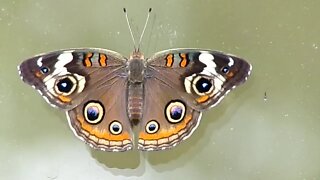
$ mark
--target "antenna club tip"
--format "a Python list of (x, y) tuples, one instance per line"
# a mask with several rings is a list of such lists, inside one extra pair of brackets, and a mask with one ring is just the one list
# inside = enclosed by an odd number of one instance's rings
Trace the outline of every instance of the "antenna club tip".
[(126, 8), (123, 8), (124, 13), (126, 13)]
[(152, 8), (149, 8), (149, 14), (152, 10)]

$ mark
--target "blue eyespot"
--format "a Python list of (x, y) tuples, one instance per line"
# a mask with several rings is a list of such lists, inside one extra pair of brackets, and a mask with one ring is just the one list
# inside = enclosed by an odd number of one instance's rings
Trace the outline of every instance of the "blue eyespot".
[(110, 123), (109, 129), (110, 131), (113, 135), (117, 135), (121, 133), (122, 131), (122, 126), (120, 122), (116, 120), (114, 120), (114, 121)]
[[(103, 119), (105, 114), (104, 108), (101, 102), (92, 100), (90, 101), (88, 101), (84, 106), (83, 112), (83, 116), (84, 116), (87, 123), (92, 124), (96, 124), (100, 123)], [(116, 129), (116, 128), (117, 127), (113, 128)]]
[(176, 120), (180, 119), (182, 115), (182, 110), (183, 112), (182, 107), (178, 106), (174, 105), (176, 106), (171, 107), (170, 112), (170, 117), (175, 120)]
[(120, 126), (118, 124), (114, 124), (112, 127), (112, 130), (116, 132), (118, 132), (120, 130)]
[(154, 131), (156, 129), (156, 125), (154, 124), (150, 124), (148, 128), (150, 132), (151, 131)]
[(60, 92), (65, 93), (69, 93), (72, 89), (74, 85), (74, 84), (71, 80), (70, 78), (66, 77), (64, 78), (59, 80), (58, 84), (57, 82), (57, 87)]
[(150, 134), (152, 134), (156, 133), (159, 129), (159, 125), (157, 121), (156, 120), (153, 120), (149, 121), (146, 125), (146, 132)]
[(226, 74), (227, 73), (229, 72), (229, 67), (226, 66), (222, 68), (221, 71)]
[(41, 67), (40, 70), (42, 74), (45, 74), (49, 72), (49, 69), (46, 67)]
[(209, 91), (211, 89), (212, 85), (211, 81), (209, 79), (203, 78), (201, 77), (196, 83), (196, 87), (200, 94), (201, 93), (205, 93)]
[(186, 112), (186, 107), (184, 103), (182, 101), (178, 100), (172, 100), (174, 101), (170, 101), (166, 106), (165, 111), (166, 119), (171, 123), (178, 123), (184, 119)]
[(89, 120), (93, 121), (97, 119), (98, 119), (99, 115), (99, 111), (98, 107), (94, 106), (90, 106), (92, 107), (88, 107), (87, 110), (87, 116)]

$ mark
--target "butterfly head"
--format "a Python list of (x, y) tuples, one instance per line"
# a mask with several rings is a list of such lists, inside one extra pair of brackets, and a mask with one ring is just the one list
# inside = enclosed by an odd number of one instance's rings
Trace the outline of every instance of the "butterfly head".
[(129, 60), (136, 59), (143, 60), (144, 58), (144, 54), (138, 50), (137, 51), (135, 50), (134, 52), (130, 54), (130, 56)]

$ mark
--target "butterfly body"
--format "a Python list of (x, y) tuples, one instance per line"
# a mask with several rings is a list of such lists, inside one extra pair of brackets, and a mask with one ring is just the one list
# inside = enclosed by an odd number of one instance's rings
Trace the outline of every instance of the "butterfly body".
[(136, 121), (140, 121), (142, 118), (143, 113), (144, 93), (144, 89), (145, 69), (146, 69), (143, 55), (139, 52), (134, 52), (130, 57), (129, 61), (128, 62), (128, 89), (127, 94), (128, 104), (127, 109), (129, 118), (131, 122)]
[(245, 81), (251, 72), (251, 65), (242, 59), (232, 55), (228, 55), (217, 51), (198, 49), (173, 49), (160, 52), (149, 58), (145, 59), (142, 53), (138, 51), (133, 52), (129, 59), (116, 52), (104, 49), (83, 48), (81, 49), (68, 49), (42, 54), (26, 60), (18, 67), (22, 80), (36, 89), (45, 99), (51, 105), (65, 110), (71, 128), (76, 135), (92, 147), (106, 151), (126, 151), (134, 148), (132, 127), (137, 126), (139, 131), (138, 136), (138, 149), (148, 151), (170, 149), (189, 137), (198, 126), (203, 111), (217, 105), (225, 96), (231, 90)]

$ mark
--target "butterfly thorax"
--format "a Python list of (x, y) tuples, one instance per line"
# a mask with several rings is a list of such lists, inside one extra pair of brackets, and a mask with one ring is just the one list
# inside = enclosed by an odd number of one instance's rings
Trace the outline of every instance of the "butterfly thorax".
[(142, 119), (144, 94), (144, 88), (143, 84), (144, 80), (144, 75), (145, 67), (143, 54), (139, 52), (134, 52), (130, 57), (128, 64), (128, 107), (127, 105), (129, 119), (133, 121), (133, 123)]
[(131, 59), (129, 60), (128, 69), (128, 79), (130, 83), (142, 83), (144, 78), (144, 75), (145, 67), (144, 63), (142, 59)]

